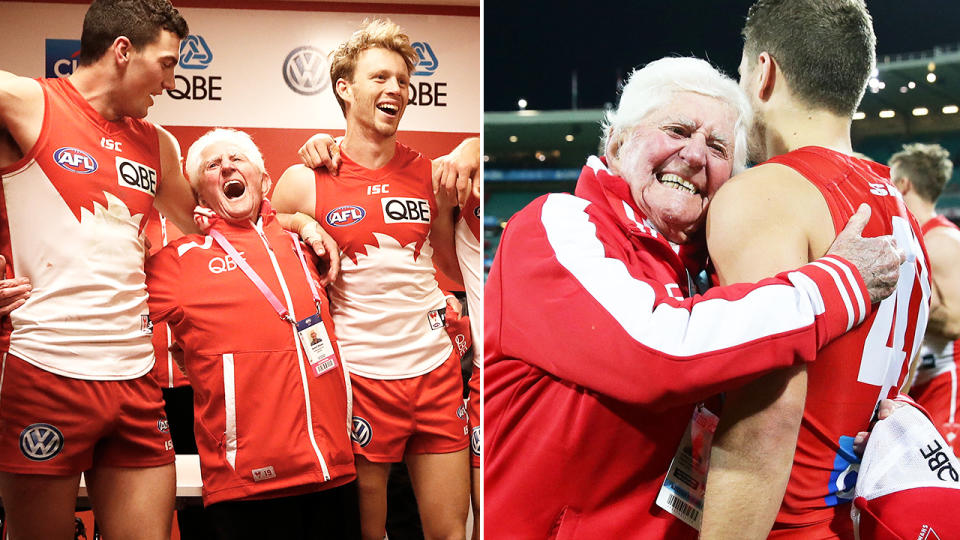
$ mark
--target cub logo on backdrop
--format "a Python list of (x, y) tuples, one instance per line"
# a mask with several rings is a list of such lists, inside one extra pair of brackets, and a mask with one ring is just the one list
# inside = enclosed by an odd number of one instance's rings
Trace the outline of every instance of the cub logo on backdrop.
[(201, 35), (190, 34), (180, 42), (179, 61), (179, 67), (194, 73), (190, 76), (175, 74), (176, 88), (167, 91), (167, 95), (176, 100), (211, 101), (222, 101), (222, 76), (195, 72), (208, 69), (213, 62), (213, 53), (206, 41)]
[(80, 52), (80, 40), (74, 39), (45, 39), (45, 78), (51, 78), (66, 77), (72, 74), (76, 67)]

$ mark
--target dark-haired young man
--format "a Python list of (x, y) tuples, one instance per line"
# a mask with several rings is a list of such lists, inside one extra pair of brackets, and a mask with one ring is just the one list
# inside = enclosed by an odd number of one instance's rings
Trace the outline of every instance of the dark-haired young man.
[(3, 178), (0, 221), (0, 252), (7, 260), (5, 278), (27, 277), (34, 288), (26, 302), (1, 322), (0, 345), (3, 366), (0, 382), (0, 487), (10, 538), (71, 539), (79, 474), (85, 471), (90, 500), (105, 538), (117, 539), (169, 539), (175, 487), (174, 456), (159, 388), (150, 374), (153, 361), (143, 268), (145, 249), (140, 237), (146, 215), (153, 205), (186, 232), (196, 231), (191, 215), (196, 201), (181, 172), (178, 146), (172, 135), (144, 119), (155, 95), (173, 87), (180, 40), (188, 34), (187, 23), (167, 0), (96, 0), (85, 15), (78, 68), (69, 78), (35, 80), (0, 71), (0, 172)]
[(917, 144), (904, 145), (903, 150), (890, 157), (891, 179), (902, 195), (905, 203), (921, 224), (924, 240), (929, 254), (933, 285), (930, 318), (920, 354), (910, 395), (929, 412), (934, 422), (955, 450), (959, 450), (957, 415), (959, 409), (956, 354), (960, 349), (960, 286), (960, 229), (944, 216), (936, 213), (935, 204), (952, 174), (953, 166), (949, 152), (938, 144)]
[(745, 39), (740, 81), (755, 109), (755, 125), (751, 138), (752, 161), (767, 161), (732, 178), (714, 196), (707, 222), (708, 245), (722, 284), (755, 281), (820, 257), (861, 202), (870, 204), (873, 213), (863, 236), (893, 235), (906, 256), (895, 293), (878, 304), (863, 324), (818, 352), (816, 362), (774, 373), (727, 394), (711, 457), (701, 538), (854, 538), (849, 512), (858, 461), (851, 448), (856, 434), (867, 429), (879, 401), (897, 393), (926, 328), (930, 293), (930, 275), (919, 226), (890, 182), (888, 167), (852, 156), (851, 119), (863, 95), (875, 58), (875, 39), (870, 16), (861, 0), (759, 0), (751, 7), (743, 32)]

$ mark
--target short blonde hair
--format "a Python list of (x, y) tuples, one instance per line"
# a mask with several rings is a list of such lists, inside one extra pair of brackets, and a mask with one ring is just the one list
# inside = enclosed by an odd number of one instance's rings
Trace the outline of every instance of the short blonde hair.
[[(419, 58), (408, 37), (399, 26), (388, 19), (377, 19), (373, 20), (365, 19), (358, 30), (345, 42), (339, 45), (337, 49), (331, 54), (330, 71), (330, 79), (335, 88), (337, 80), (342, 78), (352, 83), (359, 54), (365, 50), (375, 48), (381, 48), (398, 53), (403, 59), (408, 70), (408, 74), (412, 74), (414, 68)], [(341, 108), (345, 114), (345, 104), (342, 98), (334, 91), (335, 96)]]
[(202, 168), (201, 155), (208, 146), (218, 142), (229, 142), (240, 148), (243, 154), (261, 173), (265, 173), (265, 166), (261, 152), (248, 134), (234, 129), (216, 128), (204, 134), (193, 143), (188, 150), (185, 165), (186, 173), (191, 186), (196, 190), (198, 182), (202, 176)]

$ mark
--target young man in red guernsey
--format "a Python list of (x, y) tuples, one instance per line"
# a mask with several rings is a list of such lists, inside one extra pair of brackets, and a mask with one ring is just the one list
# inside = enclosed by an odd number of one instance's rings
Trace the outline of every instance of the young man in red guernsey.
[(889, 179), (888, 167), (852, 156), (850, 126), (874, 64), (875, 39), (871, 19), (862, 0), (760, 0), (751, 7), (743, 33), (745, 41), (739, 81), (749, 96), (756, 116), (750, 144), (753, 161), (767, 161), (732, 178), (716, 193), (707, 220), (707, 242), (721, 284), (753, 281), (821, 257), (849, 217), (865, 202), (873, 211), (864, 236), (893, 235), (906, 256), (895, 293), (875, 306), (863, 324), (818, 352), (816, 362), (777, 372), (727, 394), (711, 456), (701, 538), (853, 538), (850, 505), (858, 462), (851, 448), (856, 434), (867, 429), (879, 401), (896, 394), (919, 347), (926, 327), (930, 297), (930, 272), (920, 228)]
[(85, 471), (91, 502), (104, 535), (113, 538), (169, 538), (175, 486), (174, 457), (164, 419), (160, 391), (150, 373), (153, 362), (143, 269), (145, 249), (140, 238), (145, 216), (154, 205), (186, 232), (196, 230), (191, 218), (195, 199), (181, 172), (177, 142), (166, 131), (143, 119), (156, 96), (173, 86), (180, 39), (188, 34), (187, 24), (167, 0), (95, 1), (85, 15), (78, 69), (68, 78), (33, 80), (0, 71), (0, 172), (3, 176), (1, 251), (7, 262), (6, 277), (28, 277), (33, 288), (29, 299), (2, 322), (3, 379), (0, 394), (0, 486), (11, 538), (71, 538), (79, 474)]
[(458, 365), (442, 319), (446, 302), (434, 279), (433, 261), (443, 270), (456, 267), (452, 216), (456, 201), (433, 195), (430, 161), (396, 141), (396, 131), (407, 104), (409, 79), (416, 57), (408, 39), (393, 22), (374, 20), (359, 30), (332, 55), (331, 80), (347, 121), (346, 134), (339, 144), (341, 163), (337, 177), (296, 165), (281, 176), (272, 199), (278, 211), (300, 212), (313, 216), (337, 240), (343, 254), (341, 277), (330, 286), (331, 306), (343, 358), (352, 375), (354, 436), (363, 538), (380, 539), (384, 536), (387, 476), (390, 462), (407, 461), (427, 538), (464, 538), (468, 499), (467, 423), (461, 396), (462, 386)]
[(930, 262), (933, 285), (930, 316), (922, 348), (916, 362), (914, 378), (909, 394), (929, 412), (934, 422), (957, 452), (957, 413), (960, 408), (957, 397), (958, 389), (956, 358), (960, 348), (957, 342), (960, 337), (960, 231), (957, 226), (935, 210), (935, 204), (952, 174), (953, 166), (947, 150), (936, 144), (909, 144), (890, 158), (891, 179), (902, 195), (907, 207), (920, 223)]

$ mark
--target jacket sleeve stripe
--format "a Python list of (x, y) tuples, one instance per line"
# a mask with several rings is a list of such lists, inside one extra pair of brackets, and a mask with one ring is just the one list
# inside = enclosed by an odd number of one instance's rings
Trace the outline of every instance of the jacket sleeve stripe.
[[(604, 246), (596, 236), (596, 226), (590, 222), (586, 211), (587, 201), (568, 195), (550, 195), (543, 204), (540, 217), (550, 245), (558, 261), (607, 313), (637, 342), (665, 354), (682, 357), (693, 356), (733, 347), (758, 339), (807, 327), (824, 308), (822, 296), (813, 281), (802, 289), (775, 283), (763, 286), (743, 285), (714, 289), (706, 297), (685, 300), (682, 304), (662, 294), (660, 298), (651, 284), (631, 276), (623, 262), (605, 256)], [(821, 311), (814, 313), (814, 305)]]
[(855, 315), (850, 297), (846, 287), (836, 269), (818, 260), (810, 263), (812, 265), (825, 271), (833, 280), (837, 287), (842, 301), (847, 313), (847, 321), (846, 331), (853, 327)]
[(859, 316), (854, 324), (860, 324), (866, 318), (867, 312), (865, 298), (849, 266), (843, 263), (833, 256), (825, 256), (818, 260), (828, 262), (834, 266), (840, 268), (846, 277), (846, 287), (853, 295), (856, 300)]

